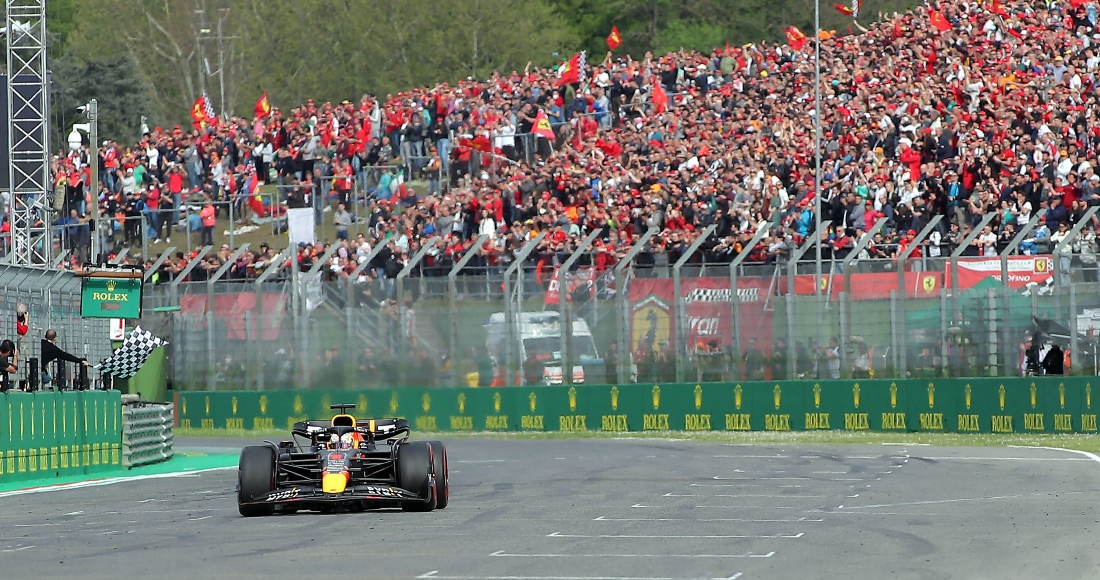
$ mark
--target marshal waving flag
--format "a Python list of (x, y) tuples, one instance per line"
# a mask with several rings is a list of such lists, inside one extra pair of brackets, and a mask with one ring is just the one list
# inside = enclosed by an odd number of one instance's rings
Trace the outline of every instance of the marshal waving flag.
[(582, 51), (576, 54), (563, 64), (559, 72), (559, 77), (557, 85), (560, 87), (571, 84), (577, 84), (583, 82), (585, 77), (584, 68), (586, 65), (586, 52)]
[(147, 360), (152, 351), (159, 347), (167, 345), (168, 341), (156, 337), (150, 332), (138, 326), (126, 337), (121, 347), (115, 350), (113, 354), (95, 367), (101, 372), (119, 378), (130, 378), (138, 372)]

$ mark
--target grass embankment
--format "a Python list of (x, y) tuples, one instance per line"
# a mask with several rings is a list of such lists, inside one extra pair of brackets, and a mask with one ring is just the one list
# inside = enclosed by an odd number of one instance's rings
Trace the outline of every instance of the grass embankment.
[[(1016, 435), (858, 432), (836, 431), (770, 432), (707, 432), (701, 433), (648, 431), (627, 433), (595, 432), (565, 433), (557, 432), (446, 432), (436, 433), (418, 432), (414, 435), (419, 439), (443, 438), (454, 439), (665, 439), (718, 442), (733, 444), (762, 444), (881, 445), (898, 444), (944, 446), (1004, 447), (1009, 446), (1044, 446), (1078, 450), (1100, 453), (1100, 434), (1020, 434)], [(176, 437), (221, 437), (276, 440), (288, 437), (288, 432), (279, 430), (240, 430), (179, 428), (175, 430)]]

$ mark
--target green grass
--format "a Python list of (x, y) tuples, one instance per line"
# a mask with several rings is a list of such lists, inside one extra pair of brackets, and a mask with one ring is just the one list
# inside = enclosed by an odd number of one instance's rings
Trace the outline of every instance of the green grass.
[[(1028, 434), (1006, 435), (978, 434), (896, 433), (832, 431), (774, 432), (666, 432), (631, 432), (627, 433), (593, 432), (566, 433), (556, 432), (446, 432), (432, 433), (418, 432), (414, 435), (419, 439), (443, 438), (450, 439), (513, 439), (517, 440), (596, 439), (672, 439), (690, 441), (704, 441), (740, 444), (769, 444), (878, 445), (895, 443), (908, 444), (925, 444), (935, 446), (974, 446), (978, 447), (1043, 446), (1071, 449), (1100, 453), (1100, 434)], [(276, 430), (231, 430), (175, 429), (177, 437), (227, 437), (261, 439), (281, 439), (289, 436), (288, 432)]]

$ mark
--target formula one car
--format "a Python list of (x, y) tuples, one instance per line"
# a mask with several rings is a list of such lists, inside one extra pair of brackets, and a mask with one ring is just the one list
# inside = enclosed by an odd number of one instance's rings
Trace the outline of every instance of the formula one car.
[(440, 441), (408, 441), (411, 430), (408, 420), (396, 418), (358, 420), (346, 412), (356, 405), (331, 405), (332, 409), (340, 411), (329, 421), (304, 421), (293, 424), (291, 440), (246, 447), (241, 452), (238, 475), (238, 507), (242, 516), (266, 516), (276, 513), (293, 513), (303, 509), (329, 513), (336, 510), (357, 511), (387, 507), (399, 507), (406, 511), (429, 511), (447, 507), (449, 500), (447, 451)]

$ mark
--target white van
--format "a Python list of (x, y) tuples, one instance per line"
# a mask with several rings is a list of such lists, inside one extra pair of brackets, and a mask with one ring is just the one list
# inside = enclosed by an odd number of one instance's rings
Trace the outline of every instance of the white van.
[[(542, 385), (562, 385), (562, 331), (559, 312), (553, 311), (520, 313), (515, 320), (516, 328), (513, 336), (520, 337), (518, 365), (521, 370), (530, 357), (544, 365)], [(572, 347), (574, 359), (580, 363), (573, 366), (573, 384), (584, 383), (583, 363), (598, 359), (596, 347), (587, 323), (582, 318), (575, 318), (572, 325), (573, 333)], [(486, 344), (490, 354), (498, 368), (506, 364), (507, 357), (506, 344), (508, 337), (506, 318), (503, 312), (492, 314), (486, 327), (487, 333)], [(526, 373), (520, 372), (520, 376), (524, 377)]]

